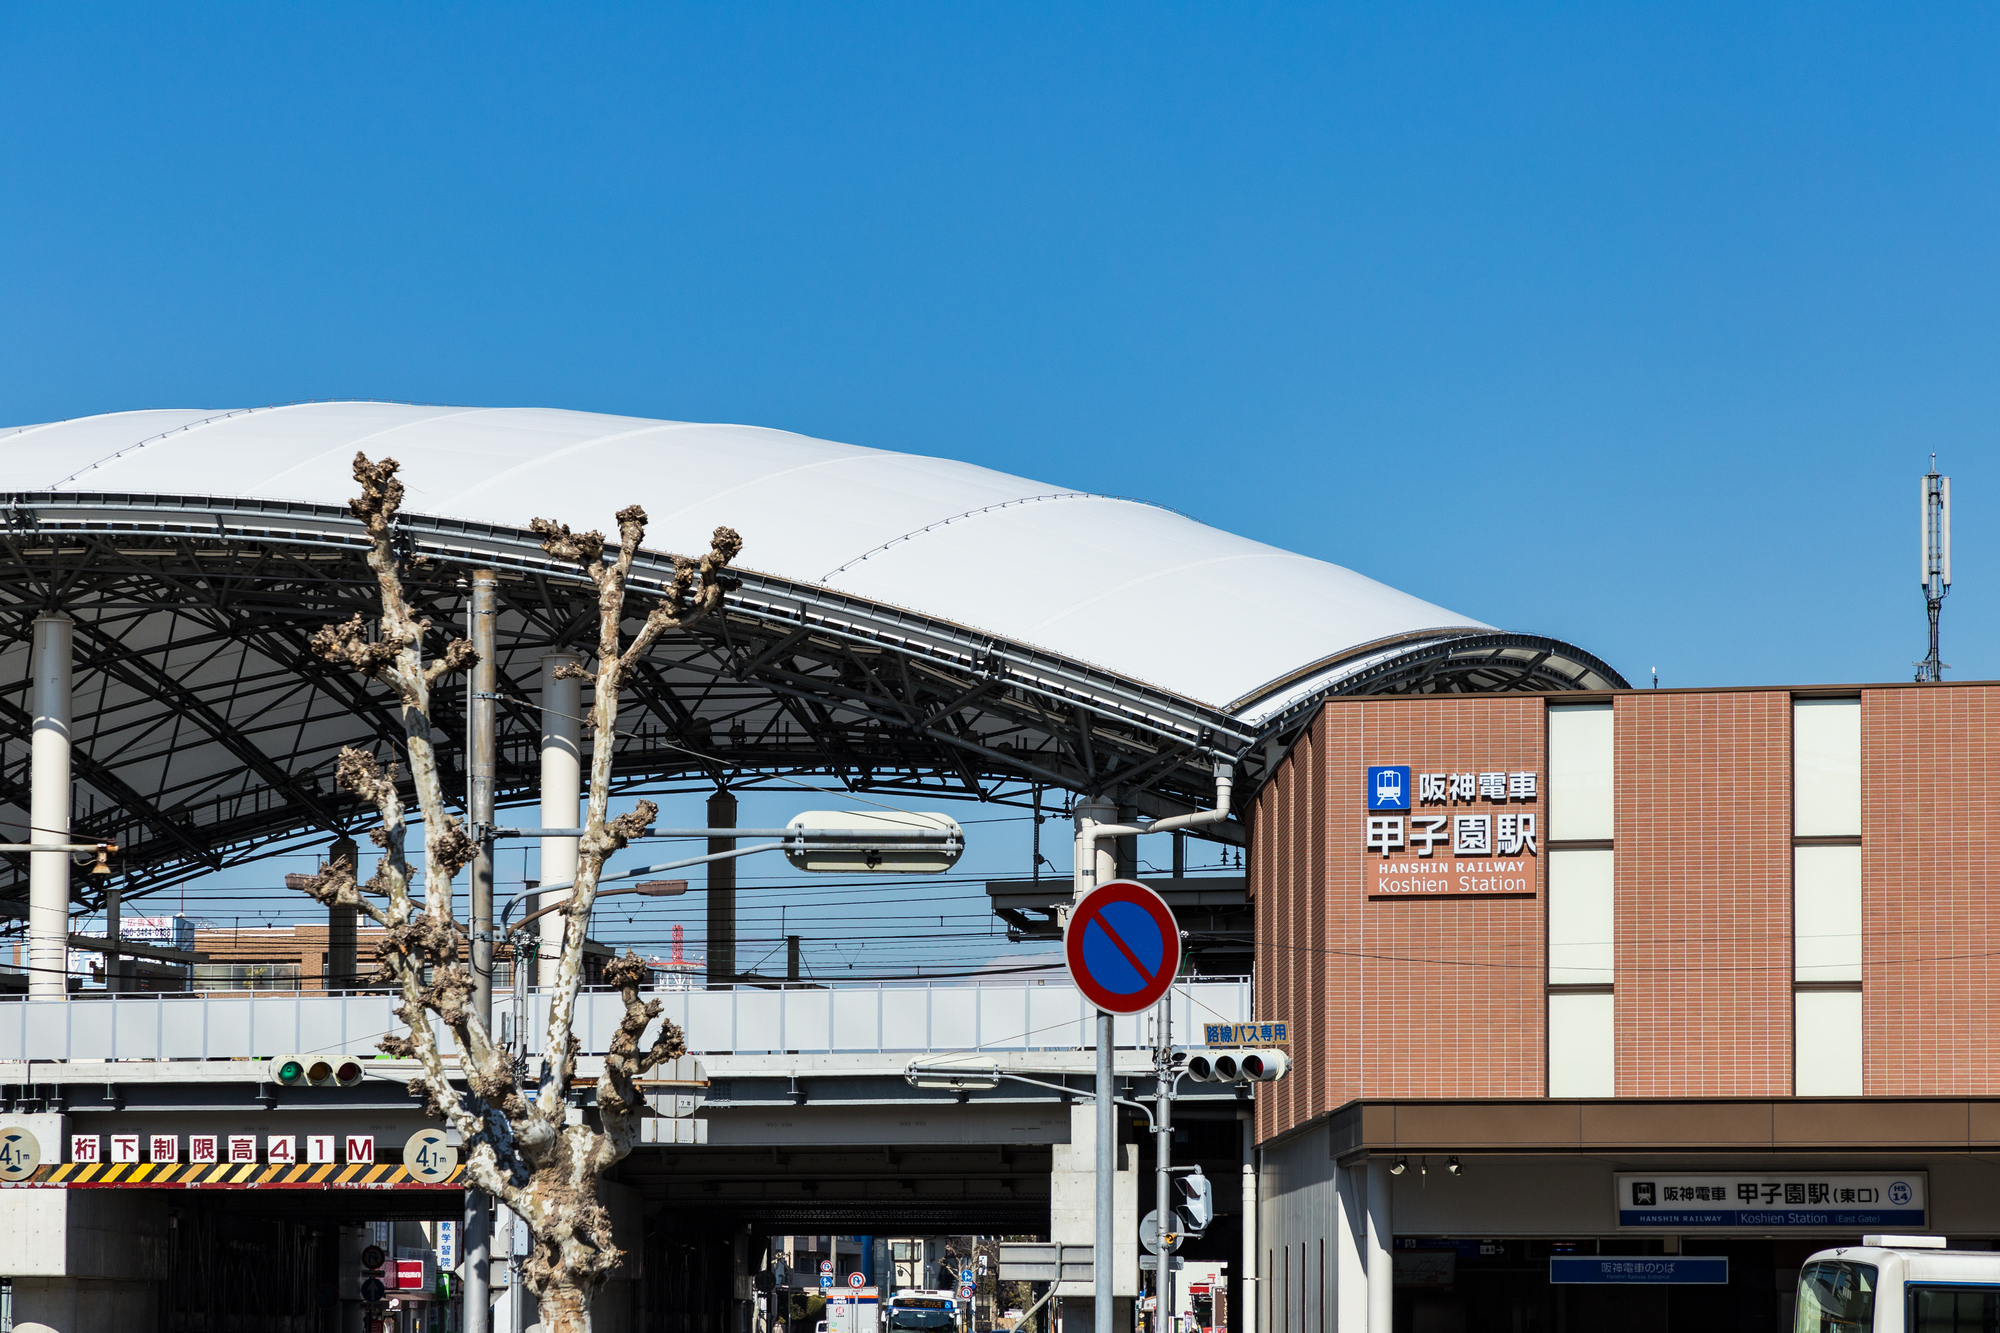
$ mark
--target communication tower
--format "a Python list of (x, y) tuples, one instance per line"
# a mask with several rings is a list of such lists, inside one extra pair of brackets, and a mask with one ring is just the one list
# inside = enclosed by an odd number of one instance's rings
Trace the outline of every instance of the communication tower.
[(1933, 453), (1931, 470), (1922, 478), (1920, 524), (1921, 584), (1926, 602), (1929, 627), (1929, 652), (1927, 658), (1917, 664), (1916, 680), (1920, 682), (1939, 682), (1945, 665), (1940, 659), (1939, 634), (1941, 605), (1951, 586), (1950, 479), (1937, 472)]

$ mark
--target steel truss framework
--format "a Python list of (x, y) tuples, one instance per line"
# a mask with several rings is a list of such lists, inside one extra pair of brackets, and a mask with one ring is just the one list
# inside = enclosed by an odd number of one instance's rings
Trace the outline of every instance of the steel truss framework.
[[(8, 631), (0, 669), (0, 819), (25, 832), (29, 784), (28, 644), (35, 615), (57, 609), (74, 619), (75, 830), (83, 839), (119, 842), (127, 897), (366, 826), (372, 814), (331, 780), (337, 750), (357, 743), (391, 756), (403, 742), (387, 691), (316, 660), (307, 637), (324, 623), (374, 611), (360, 525), (334, 506), (206, 497), (62, 492), (5, 496), (0, 613)], [(818, 586), (747, 572), (720, 619), (657, 644), (626, 699), (615, 767), (622, 789), (671, 792), (806, 783), (858, 791), (1029, 803), (1041, 792), (1109, 793), (1144, 814), (1182, 813), (1207, 802), (1217, 757), (1239, 763), (1239, 806), (1328, 694), (1618, 689), (1625, 681), (1600, 661), (1552, 639), (1472, 633), (1381, 655), (1257, 723), (1028, 646)], [(404, 515), (399, 536), (414, 567), (410, 594), (444, 637), (462, 631), (470, 571), (489, 567), (499, 575), (500, 802), (534, 800), (538, 770), (540, 658), (595, 643), (595, 591), (575, 570), (548, 559), (527, 530)], [(637, 613), (672, 575), (671, 557), (642, 552), (632, 582)], [(23, 856), (0, 871), (0, 913), (19, 916), (27, 882)], [(446, 735), (464, 735), (465, 695), (449, 690), (434, 705)], [(463, 753), (444, 747), (450, 791), (463, 791)], [(76, 900), (95, 906), (96, 893), (79, 870)], [(1240, 840), (1235, 823), (1209, 830)]]

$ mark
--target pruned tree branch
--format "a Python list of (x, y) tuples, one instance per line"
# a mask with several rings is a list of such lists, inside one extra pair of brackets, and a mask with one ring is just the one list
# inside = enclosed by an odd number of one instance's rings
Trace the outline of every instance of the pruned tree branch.
[[(368, 835), (383, 852), (366, 886), (357, 882), (357, 868), (337, 862), (299, 885), (323, 905), (358, 907), (383, 931), (376, 952), (380, 978), (397, 989), (396, 1015), (406, 1030), (381, 1041), (383, 1051), (417, 1064), (410, 1091), (463, 1136), (468, 1183), (500, 1200), (527, 1223), (535, 1241), (523, 1271), (550, 1330), (588, 1330), (590, 1298), (621, 1259), (597, 1186), (605, 1171), (631, 1151), (643, 1102), (637, 1080), (686, 1052), (684, 1036), (653, 1001), (639, 998), (647, 969), (630, 951), (605, 969), (624, 1006), (596, 1088), (598, 1125), (569, 1122), (578, 1051), (573, 1029), (587, 927), (605, 860), (651, 824), (658, 810), (647, 800), (615, 818), (608, 811), (620, 689), (661, 634), (714, 616), (739, 582), (726, 572), (743, 545), (734, 530), (717, 527), (701, 560), (676, 559), (675, 576), (628, 645), (620, 641), (630, 571), (645, 534), (646, 514), (636, 505), (617, 513), (619, 548), (608, 561), (604, 535), (537, 518), (531, 525), (549, 556), (576, 563), (598, 590), (600, 619), (595, 672), (573, 665), (561, 674), (593, 680), (590, 789), (575, 881), (561, 909), (563, 928), (541, 1068), (533, 1101), (523, 1092), (508, 1053), (494, 1043), (472, 1003), (473, 980), (459, 953), (466, 927), (453, 917), (452, 880), (476, 855), (475, 843), (445, 806), (430, 710), (432, 687), (479, 660), (469, 641), (451, 640), (426, 664), (423, 649), (433, 627), (413, 613), (405, 592), (395, 528), (404, 493), (396, 461), (355, 455), (354, 475), (361, 492), (349, 505), (371, 539), (368, 563), (377, 580), (381, 615), (372, 628), (360, 614), (322, 628), (310, 638), (313, 653), (386, 686), (397, 697), (407, 743), (408, 784), (422, 828), (425, 854), (421, 902), (416, 898), (406, 847), (409, 818), (400, 768), (355, 747), (341, 751), (335, 779), (374, 806), (382, 823)], [(460, 1088), (439, 1047), (432, 1015), (453, 1035)]]

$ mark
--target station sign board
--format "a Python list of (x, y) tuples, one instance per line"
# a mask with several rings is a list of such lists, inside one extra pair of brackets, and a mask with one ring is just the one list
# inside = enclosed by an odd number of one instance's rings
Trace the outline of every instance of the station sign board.
[(1651, 1256), (1551, 1256), (1549, 1260), (1549, 1280), (1552, 1285), (1584, 1284), (1595, 1285), (1726, 1285), (1728, 1281), (1728, 1258), (1718, 1256), (1690, 1256), (1655, 1255)]
[(1424, 771), (1410, 764), (1370, 764), (1363, 773), (1361, 830), (1368, 896), (1378, 898), (1419, 897), (1532, 897), (1539, 893), (1540, 771), (1490, 766), (1459, 771)]
[(1618, 1225), (1622, 1229), (1666, 1229), (1681, 1232), (1726, 1229), (1848, 1231), (1871, 1229), (1923, 1231), (1927, 1224), (1928, 1181), (1925, 1171), (1866, 1173), (1764, 1173), (1726, 1170), (1702, 1173), (1619, 1173), (1614, 1176)]

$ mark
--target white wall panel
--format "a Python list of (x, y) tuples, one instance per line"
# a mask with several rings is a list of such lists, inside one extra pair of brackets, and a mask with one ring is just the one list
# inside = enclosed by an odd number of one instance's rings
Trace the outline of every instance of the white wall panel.
[(1612, 1097), (1615, 1090), (1614, 1026), (1614, 994), (1598, 992), (1558, 993), (1548, 995), (1549, 1091), (1550, 1097)]
[(1793, 704), (1794, 784), (1795, 833), (1801, 837), (1861, 835), (1860, 750), (1860, 701), (1856, 699), (1799, 699)]
[(1613, 711), (1610, 703), (1585, 705), (1568, 705), (1549, 708), (1548, 838), (1561, 840), (1597, 840), (1614, 838), (1613, 789)]
[(1861, 848), (1857, 846), (1802, 846), (1794, 849), (1794, 882), (1795, 978), (1799, 981), (1861, 981), (1861, 939), (1862, 917)]
[(1554, 984), (1611, 984), (1614, 980), (1614, 852), (1607, 850), (1567, 850), (1548, 853), (1548, 903), (1549, 983)]
[(1804, 991), (1795, 993), (1795, 1094), (1801, 1096), (1859, 1096), (1863, 1094), (1862, 995), (1858, 990), (1844, 991)]

